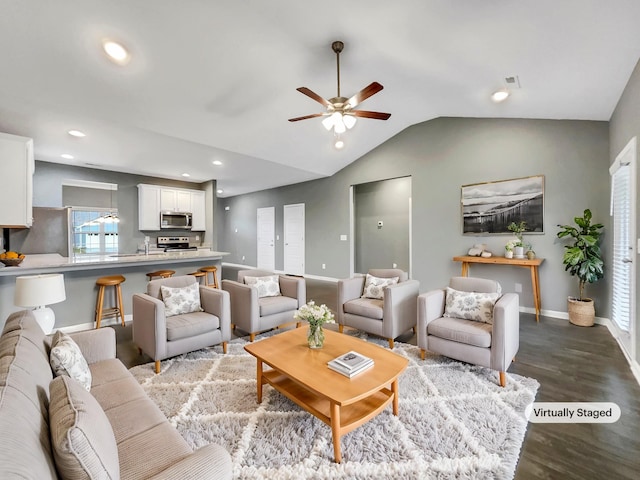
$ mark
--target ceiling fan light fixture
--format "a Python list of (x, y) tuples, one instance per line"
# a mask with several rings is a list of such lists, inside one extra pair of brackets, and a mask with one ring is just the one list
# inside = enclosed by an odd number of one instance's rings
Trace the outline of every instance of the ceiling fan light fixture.
[(347, 129), (352, 129), (355, 125), (357, 120), (355, 116), (351, 115), (343, 115), (342, 120)]
[(341, 150), (344, 146), (345, 145), (343, 140), (342, 139), (338, 137), (335, 142), (334, 145), (335, 148), (339, 150)]
[(333, 128), (334, 124), (334, 121), (333, 116), (329, 116), (322, 120), (322, 124), (327, 131), (329, 131)]

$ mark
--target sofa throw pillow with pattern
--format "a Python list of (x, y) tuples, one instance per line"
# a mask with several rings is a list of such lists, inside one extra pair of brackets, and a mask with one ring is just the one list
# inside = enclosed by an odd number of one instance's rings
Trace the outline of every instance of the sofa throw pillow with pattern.
[(79, 347), (71, 337), (61, 331), (57, 331), (53, 338), (50, 353), (50, 365), (55, 376), (65, 375), (75, 379), (88, 391), (90, 391), (92, 379), (91, 372), (85, 359)]
[(388, 286), (397, 284), (399, 280), (399, 277), (382, 278), (378, 277), (368, 274), (366, 274), (365, 284), (363, 291), (362, 298), (384, 299), (384, 288)]
[(244, 279), (245, 284), (256, 287), (258, 291), (258, 298), (277, 296), (281, 295), (279, 280), (279, 275), (271, 275), (269, 276), (254, 277), (252, 276), (245, 276)]
[(199, 286), (197, 282), (185, 287), (169, 287), (164, 285), (160, 286), (163, 302), (165, 305), (165, 315), (168, 317), (183, 314), (203, 311), (200, 300)]
[(498, 293), (484, 293), (460, 291), (447, 287), (446, 292), (445, 310), (444, 317), (452, 317), (493, 324), (493, 311), (495, 304), (502, 294)]

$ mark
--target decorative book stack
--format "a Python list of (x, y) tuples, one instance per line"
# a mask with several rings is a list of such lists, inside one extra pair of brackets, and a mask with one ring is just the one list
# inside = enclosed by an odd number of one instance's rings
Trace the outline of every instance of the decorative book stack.
[(354, 351), (351, 351), (328, 362), (328, 367), (337, 372), (350, 378), (361, 373), (375, 365), (372, 359)]

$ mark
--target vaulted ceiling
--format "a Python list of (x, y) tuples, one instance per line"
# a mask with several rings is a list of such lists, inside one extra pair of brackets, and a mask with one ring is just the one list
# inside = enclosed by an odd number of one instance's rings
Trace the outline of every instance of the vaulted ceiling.
[[(640, 0), (401, 0), (362, 0), (310, 2), (295, 0), (109, 0), (0, 0), (0, 131), (33, 137), (38, 160), (199, 182), (216, 178), (224, 197), (331, 175), (409, 126), (441, 116), (608, 120), (640, 56)], [(344, 135), (345, 148), (337, 151), (320, 118), (291, 123), (289, 118), (323, 111), (323, 106), (295, 90), (303, 85), (327, 99), (336, 95), (336, 59), (330, 44), (337, 39), (346, 44), (341, 56), (341, 95), (351, 96), (375, 80), (385, 88), (361, 104), (362, 109), (392, 113), (388, 121), (362, 119)], [(132, 54), (125, 67), (109, 61), (100, 48), (105, 37), (120, 41)], [(509, 86), (512, 95), (501, 104), (489, 101), (491, 92)], [(72, 128), (85, 132), (85, 138), (73, 138), (66, 132)], [(505, 83), (505, 77), (518, 77), (519, 89)]]

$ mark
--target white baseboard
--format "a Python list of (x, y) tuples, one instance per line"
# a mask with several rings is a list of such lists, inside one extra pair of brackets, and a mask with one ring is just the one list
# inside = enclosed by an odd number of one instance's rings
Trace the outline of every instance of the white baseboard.
[[(72, 333), (86, 330), (90, 330), (95, 328), (95, 322), (91, 321), (93, 322), (78, 324), (58, 328), (55, 330), (59, 330), (65, 333)], [(110, 317), (101, 321), (101, 327), (121, 325), (120, 320), (115, 317)], [(125, 324), (131, 323), (133, 319), (132, 314), (126, 315), (125, 313)]]

